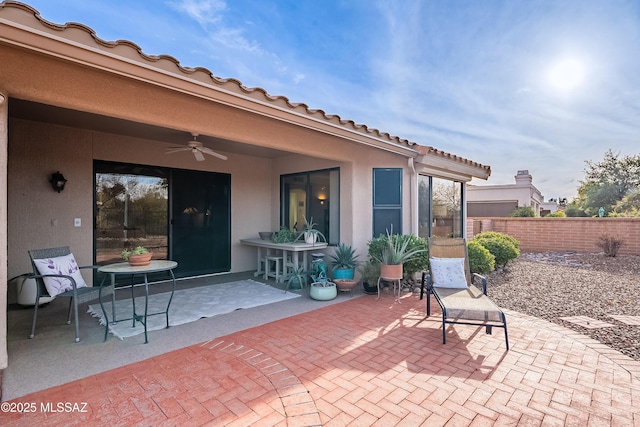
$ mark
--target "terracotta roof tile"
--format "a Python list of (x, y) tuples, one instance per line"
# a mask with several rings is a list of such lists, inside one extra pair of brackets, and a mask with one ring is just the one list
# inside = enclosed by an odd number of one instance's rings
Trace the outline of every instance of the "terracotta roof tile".
[[(94, 30), (83, 24), (72, 22), (64, 24), (55, 24), (44, 19), (36, 9), (23, 3), (11, 1), (5, 1), (0, 7), (16, 7), (30, 12), (43, 26), (56, 31), (65, 31), (65, 36), (81, 43), (83, 36), (89, 35), (97, 45), (110, 49), (115, 49), (118, 55), (135, 60), (142, 60), (152, 63), (157, 67), (170, 72), (178, 71), (191, 76), (206, 84), (213, 83), (233, 92), (247, 95), (255, 99), (272, 103), (306, 115), (319, 117), (328, 122), (339, 125), (351, 130), (416, 150), (421, 155), (434, 155), (451, 159), (470, 165), (488, 170), (489, 167), (443, 151), (398, 137), (363, 124), (358, 124), (351, 120), (342, 119), (339, 115), (325, 113), (322, 109), (312, 109), (304, 103), (292, 103), (287, 97), (280, 95), (271, 95), (265, 89), (258, 87), (251, 88), (243, 85), (241, 81), (234, 78), (221, 78), (216, 76), (208, 69), (204, 67), (183, 67), (175, 57), (168, 55), (146, 55), (140, 46), (129, 40), (106, 41), (97, 36)], [(83, 34), (66, 34), (69, 30), (72, 33), (79, 30)]]

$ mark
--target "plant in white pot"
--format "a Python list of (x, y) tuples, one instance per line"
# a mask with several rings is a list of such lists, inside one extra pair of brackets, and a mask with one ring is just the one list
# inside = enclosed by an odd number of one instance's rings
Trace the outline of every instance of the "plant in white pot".
[(312, 282), (310, 288), (310, 297), (315, 300), (319, 300), (323, 301), (335, 299), (337, 295), (337, 288), (335, 283), (329, 281), (324, 271), (320, 271), (319, 275), (311, 274)]
[(317, 242), (320, 238), (326, 242), (326, 238), (322, 233), (314, 227), (318, 224), (313, 222), (313, 216), (309, 222), (305, 216), (304, 218), (305, 224), (305, 228), (298, 234), (298, 239), (302, 237), (306, 243), (313, 244)]

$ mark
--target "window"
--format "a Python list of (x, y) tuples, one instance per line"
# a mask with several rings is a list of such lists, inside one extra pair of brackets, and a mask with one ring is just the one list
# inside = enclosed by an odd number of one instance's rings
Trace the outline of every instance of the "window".
[(229, 271), (231, 267), (231, 207), (230, 203), (231, 175), (221, 173), (175, 169), (100, 161), (95, 161), (95, 213), (94, 217), (95, 257), (97, 263), (106, 264), (122, 261), (120, 254), (124, 248), (144, 246), (153, 252), (155, 259), (171, 259), (178, 262), (178, 266), (174, 271), (175, 277), (185, 277)]
[(165, 170), (148, 168), (140, 166), (136, 169), (128, 165), (113, 164), (105, 162), (97, 162), (95, 176), (95, 241), (96, 263), (105, 264), (122, 261), (121, 253), (124, 248), (142, 245), (152, 249), (157, 258), (167, 259), (168, 249), (168, 207), (167, 174)]
[(418, 186), (419, 190), (418, 199), (419, 237), (462, 237), (462, 228), (463, 224), (462, 209), (462, 183), (443, 179), (420, 175), (418, 181)]
[(389, 169), (375, 168), (373, 171), (373, 238), (392, 230), (394, 234), (402, 234), (402, 169)]
[(340, 190), (339, 169), (326, 170), (306, 172), (281, 176), (281, 224), (295, 230), (303, 230), (305, 223), (305, 218), (316, 223), (316, 229), (323, 233), (329, 244), (338, 244), (340, 240), (339, 225), (340, 201)]

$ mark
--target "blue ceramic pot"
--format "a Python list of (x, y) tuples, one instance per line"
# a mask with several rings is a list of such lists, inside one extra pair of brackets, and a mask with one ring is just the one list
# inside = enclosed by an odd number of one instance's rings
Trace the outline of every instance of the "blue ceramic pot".
[(333, 274), (334, 280), (345, 279), (349, 280), (353, 280), (355, 272), (355, 269), (351, 268), (352, 269), (337, 269), (333, 271)]

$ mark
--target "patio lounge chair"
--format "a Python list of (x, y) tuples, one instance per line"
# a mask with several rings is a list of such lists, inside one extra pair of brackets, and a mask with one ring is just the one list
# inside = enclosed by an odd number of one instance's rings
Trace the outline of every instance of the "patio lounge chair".
[[(75, 319), (75, 341), (79, 342), (78, 304), (85, 303), (99, 298), (100, 287), (87, 287), (80, 273), (80, 269), (96, 269), (100, 266), (78, 266), (68, 246), (55, 248), (28, 250), (34, 273), (27, 276), (36, 280), (37, 288), (31, 332), (29, 338), (34, 338), (40, 298), (50, 296), (70, 298), (67, 323), (71, 324), (71, 311), (73, 307)], [(114, 296), (112, 285), (104, 287), (102, 294)]]
[[(423, 271), (420, 298), (422, 299), (426, 285), (427, 292), (426, 307), (427, 317), (431, 315), (430, 297), (432, 293), (442, 310), (443, 344), (446, 344), (446, 328), (448, 324), (459, 324), (485, 326), (487, 334), (491, 334), (493, 327), (504, 328), (506, 348), (509, 349), (506, 318), (503, 312), (487, 295), (487, 279), (479, 274), (470, 274), (466, 242), (464, 238), (429, 238), (430, 272)], [(480, 280), (482, 287), (482, 292), (474, 284), (474, 280)]]

